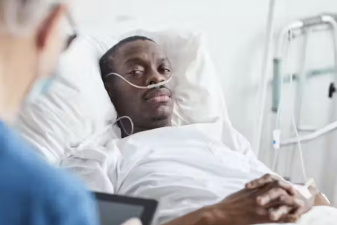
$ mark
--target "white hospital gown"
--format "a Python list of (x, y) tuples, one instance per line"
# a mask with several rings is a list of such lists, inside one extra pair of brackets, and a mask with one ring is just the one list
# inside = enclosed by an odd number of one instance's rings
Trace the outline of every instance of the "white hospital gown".
[[(69, 160), (63, 164), (80, 175), (93, 190), (114, 192), (118, 194), (156, 199), (160, 202), (156, 217), (155, 224), (161, 224), (208, 205), (217, 203), (229, 195), (242, 189), (247, 182), (272, 172), (250, 152), (246, 154), (231, 150), (222, 143), (219, 138), (211, 136), (212, 132), (199, 126), (191, 126), (163, 128), (139, 133), (126, 138), (112, 141), (109, 145), (110, 152), (102, 154), (102, 150), (92, 149), (83, 150), (81, 154), (74, 155), (72, 160)], [(89, 157), (96, 158), (97, 164), (91, 164), (93, 171), (81, 174), (81, 167), (87, 169)], [(79, 158), (86, 159), (84, 167), (78, 162)], [(98, 174), (99, 170), (109, 177), (101, 179), (104, 175)], [(111, 183), (111, 188), (106, 189), (110, 185), (106, 183), (108, 179)], [(116, 154), (116, 149), (120, 150), (121, 155)], [(96, 165), (101, 168), (93, 169)], [(98, 157), (94, 156), (99, 151)]]
[(254, 157), (249, 157), (228, 148), (215, 138), (204, 135), (208, 132), (199, 127), (191, 126), (185, 126), (183, 127), (170, 127), (143, 132), (121, 140), (116, 142), (117, 147), (121, 150), (122, 157), (116, 171), (116, 176), (112, 177), (112, 181), (114, 185), (116, 193), (126, 195), (157, 199), (160, 203), (157, 215), (158, 222), (161, 223), (168, 221), (192, 211), (196, 210), (204, 206), (213, 204), (222, 200), (227, 196), (243, 188), (246, 183), (263, 175), (271, 171)]

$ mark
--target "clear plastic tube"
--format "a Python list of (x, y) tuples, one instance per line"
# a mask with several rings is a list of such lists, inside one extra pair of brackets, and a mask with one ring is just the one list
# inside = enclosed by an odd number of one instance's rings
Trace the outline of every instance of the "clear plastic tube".
[[(112, 75), (116, 76), (120, 78), (130, 85), (136, 88), (143, 89), (151, 89), (160, 87), (170, 82), (171, 81), (173, 76), (172, 76), (167, 80), (160, 82), (156, 84), (152, 84), (147, 86), (142, 86), (136, 85), (132, 83), (122, 76), (120, 74), (116, 73), (109, 73), (106, 77), (112, 76)], [(121, 120), (124, 119), (128, 119), (130, 122), (131, 127), (131, 131), (130, 133), (126, 131), (125, 127), (124, 127), (123, 123), (121, 123), (121, 127), (125, 133), (129, 136), (133, 134), (134, 130), (134, 126), (133, 122), (131, 118), (127, 116), (121, 116), (116, 120), (115, 124)]]
[[(292, 56), (291, 47), (292, 49), (293, 39), (293, 35), (292, 30), (289, 30), (288, 35), (288, 42), (289, 40), (288, 48), (284, 49), (286, 50), (285, 56), (286, 54), (287, 59), (284, 63), (281, 70), (281, 75), (284, 69), (285, 70), (287, 74), (289, 69), (291, 75), (290, 82), (290, 88), (293, 88), (293, 79), (292, 74), (293, 68), (293, 64), (290, 57)], [(294, 131), (296, 136), (296, 140), (298, 147), (299, 154), (300, 160), (301, 171), (304, 179), (306, 182), (307, 178), (307, 174), (304, 161), (303, 151), (297, 126), (295, 119), (295, 116), (293, 111), (291, 120)], [(282, 76), (281, 87), (281, 93), (277, 116), (276, 123), (276, 131), (277, 129), (280, 133), (280, 121), (282, 105), (284, 90), (283, 78)], [(279, 149), (276, 149), (276, 150), (273, 162), (273, 170), (277, 169), (276, 168), (277, 163), (279, 155)]]
[(171, 81), (173, 76), (172, 76), (167, 80), (160, 82), (156, 84), (152, 84), (147, 86), (142, 86), (136, 85), (132, 83), (122, 76), (120, 74), (116, 73), (110, 73), (105, 77), (108, 77), (112, 75), (114, 75), (120, 78), (126, 82), (130, 85), (136, 88), (143, 89), (151, 89), (155, 88), (160, 87), (170, 82)]
[(115, 124), (122, 120), (123, 119), (128, 119), (130, 122), (131, 127), (131, 131), (130, 133), (126, 131), (126, 130), (122, 122), (120, 123), (122, 128), (126, 135), (127, 134), (129, 136), (133, 134), (134, 130), (134, 126), (133, 122), (131, 118), (127, 116), (121, 116), (123, 117), (119, 117), (115, 122)]

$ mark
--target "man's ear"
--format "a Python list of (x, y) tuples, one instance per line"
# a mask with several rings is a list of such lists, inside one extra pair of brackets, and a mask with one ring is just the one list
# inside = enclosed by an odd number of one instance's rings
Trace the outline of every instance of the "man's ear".
[(66, 5), (58, 5), (53, 8), (49, 14), (43, 21), (39, 27), (38, 30), (36, 40), (36, 44), (38, 49), (43, 50), (45, 49), (49, 42), (51, 42), (51, 41), (54, 36), (56, 32), (57, 34), (60, 24), (60, 20), (61, 18), (64, 14), (66, 9)]

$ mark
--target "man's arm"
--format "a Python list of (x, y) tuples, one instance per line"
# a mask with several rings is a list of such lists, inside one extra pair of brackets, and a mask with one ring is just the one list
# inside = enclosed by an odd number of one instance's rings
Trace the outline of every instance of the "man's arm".
[[(275, 182), (281, 181), (279, 182), (283, 183), (282, 187), (289, 190), (291, 187), (291, 185), (284, 182), (283, 181), (281, 177), (276, 176), (268, 174), (266, 174), (266, 175), (260, 178), (250, 182), (246, 185), (246, 188), (250, 189), (259, 188), (264, 186), (268, 184), (277, 181)], [(311, 194), (311, 200), (313, 204), (313, 206), (331, 206), (331, 205), (327, 200), (321, 193), (318, 189), (312, 186), (311, 186), (308, 188)]]
[[(220, 222), (220, 218), (214, 218), (217, 216), (213, 214), (215, 213), (212, 209), (212, 207), (206, 207), (190, 213), (184, 216), (178, 218), (163, 225), (209, 225), (216, 224), (214, 223), (215, 221), (213, 220), (218, 220), (218, 222)], [(222, 225), (231, 225), (230, 223), (223, 218), (221, 222)], [(224, 217), (224, 214), (220, 216)]]
[(331, 206), (331, 205), (327, 200), (319, 191), (319, 190), (311, 186), (308, 188), (310, 192), (314, 198), (314, 206)]
[(255, 186), (270, 176), (265, 176), (257, 180), (252, 183), (248, 184), (246, 188), (225, 198), (223, 201), (217, 204), (200, 209), (170, 222), (164, 225), (246, 225), (268, 223), (284, 223), (295, 222), (301, 215), (309, 210), (312, 206), (312, 204), (297, 193), (289, 184), (274, 180), (258, 187)]

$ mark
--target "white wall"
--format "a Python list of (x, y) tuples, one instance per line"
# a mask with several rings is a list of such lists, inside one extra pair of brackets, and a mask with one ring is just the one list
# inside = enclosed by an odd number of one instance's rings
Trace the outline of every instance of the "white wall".
[[(99, 0), (92, 1), (86, 0), (76, 0), (72, 6), (72, 10), (79, 25), (84, 30), (113, 30), (125, 26), (144, 24), (148, 26), (171, 27), (183, 27), (201, 30), (208, 35), (210, 51), (220, 73), (231, 119), (235, 127), (253, 142), (257, 115), (257, 96), (261, 74), (261, 63), (265, 33), (265, 27), (269, 0), (237, 0), (233, 1), (215, 0)], [(306, 164), (308, 168), (308, 174), (316, 179), (320, 187), (333, 199), (335, 178), (333, 173), (337, 169), (334, 165), (335, 156), (333, 151), (337, 146), (328, 142), (328, 138), (322, 138), (312, 143), (304, 145)], [(325, 12), (337, 11), (337, 0), (277, 0), (275, 22), (277, 32), (285, 25), (292, 20)], [(328, 122), (328, 114), (331, 105), (326, 96), (328, 83), (330, 78), (320, 78), (309, 83), (303, 111), (303, 117), (308, 123), (321, 126)], [(327, 44), (329, 40), (328, 35), (323, 35), (310, 41), (310, 68), (318, 68), (332, 65), (332, 50), (331, 45)], [(272, 129), (274, 116), (270, 113), (270, 98), (265, 123), (265, 133), (260, 157), (267, 165), (271, 166), (273, 153), (271, 149), (270, 134)], [(284, 175), (289, 175), (285, 168), (290, 168), (291, 148), (280, 153), (280, 166), (278, 171)], [(296, 165), (294, 169), (294, 181), (301, 181)], [(286, 133), (290, 135), (288, 127), (284, 126)], [(284, 125), (288, 118), (284, 115)], [(300, 46), (301, 42), (297, 41), (296, 45)]]

